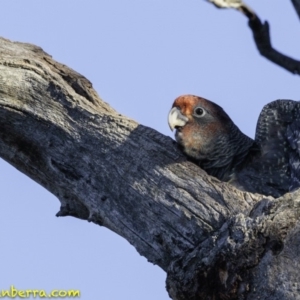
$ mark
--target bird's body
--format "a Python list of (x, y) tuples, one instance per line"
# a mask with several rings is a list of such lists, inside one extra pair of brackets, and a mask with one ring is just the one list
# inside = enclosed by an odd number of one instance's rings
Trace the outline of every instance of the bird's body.
[(257, 125), (255, 141), (243, 134), (220, 106), (208, 100), (196, 96), (189, 95), (176, 98), (169, 115), (169, 124), (172, 129), (176, 129), (175, 137), (183, 152), (211, 175), (223, 181), (229, 181), (238, 187), (251, 192), (256, 192), (277, 197), (300, 186), (300, 103), (292, 100), (277, 100), (265, 106), (260, 115)]

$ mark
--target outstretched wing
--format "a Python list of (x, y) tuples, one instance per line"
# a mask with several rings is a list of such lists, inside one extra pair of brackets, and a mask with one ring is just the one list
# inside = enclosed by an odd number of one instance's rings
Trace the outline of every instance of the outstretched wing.
[[(300, 119), (294, 121), (287, 129), (287, 137), (292, 149), (290, 153), (289, 157), (291, 176), (291, 182), (289, 190), (292, 191), (300, 187)], [(298, 119), (300, 116), (298, 113)]]
[(255, 140), (260, 149), (260, 157), (257, 167), (261, 168), (261, 173), (264, 183), (268, 187), (278, 189), (282, 193), (294, 190), (300, 186), (300, 102), (291, 100), (276, 100), (266, 105), (263, 109), (259, 117), (256, 130)]

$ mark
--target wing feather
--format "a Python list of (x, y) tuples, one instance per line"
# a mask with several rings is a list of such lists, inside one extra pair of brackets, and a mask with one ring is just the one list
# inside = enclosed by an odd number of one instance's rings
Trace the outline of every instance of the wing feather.
[(263, 109), (259, 117), (257, 125), (255, 140), (259, 146), (261, 151), (259, 161), (264, 179), (264, 183), (268, 186), (274, 187), (279, 190), (290, 191), (300, 187), (300, 102), (291, 100), (276, 100), (266, 105)]

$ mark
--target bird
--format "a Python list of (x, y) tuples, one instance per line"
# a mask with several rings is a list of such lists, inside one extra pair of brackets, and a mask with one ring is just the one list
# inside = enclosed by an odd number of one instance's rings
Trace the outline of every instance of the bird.
[(261, 194), (277, 198), (300, 187), (300, 101), (279, 99), (271, 102), (264, 106), (259, 116), (256, 128), (255, 138), (253, 139), (244, 134), (234, 123), (222, 107), (211, 101), (195, 95), (184, 95), (176, 98), (168, 115), (168, 123), (171, 130), (175, 130), (175, 138), (179, 147), (190, 160), (197, 164), (210, 175), (229, 183), (244, 191)]

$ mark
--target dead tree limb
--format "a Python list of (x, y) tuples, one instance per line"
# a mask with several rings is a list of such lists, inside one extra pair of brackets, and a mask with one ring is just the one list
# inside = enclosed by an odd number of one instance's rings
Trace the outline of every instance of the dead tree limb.
[(62, 205), (57, 216), (73, 216), (108, 228), (125, 238), (144, 256), (151, 262), (158, 265), (167, 272), (167, 289), (172, 299), (188, 300), (199, 299), (259, 299), (297, 299), (299, 292), (299, 244), (300, 239), (298, 218), (300, 210), (299, 192), (275, 199), (261, 195), (242, 192), (205, 174), (200, 168), (185, 159), (171, 139), (119, 114), (100, 99), (89, 81), (78, 73), (55, 61), (41, 49), (32, 45), (12, 42), (0, 38), (0, 156), (58, 197)]
[(300, 0), (291, 0), (295, 10), (300, 20)]
[[(283, 54), (278, 51), (274, 49), (271, 43), (270, 30), (268, 21), (262, 22), (256, 13), (248, 6), (240, 0), (207, 0), (219, 8), (232, 8), (237, 10), (244, 14), (248, 18), (248, 22), (249, 26), (252, 31), (254, 40), (257, 48), (260, 54), (269, 60), (294, 74), (300, 75), (300, 61)], [(292, 3), (300, 19), (300, 0), (292, 0)]]

